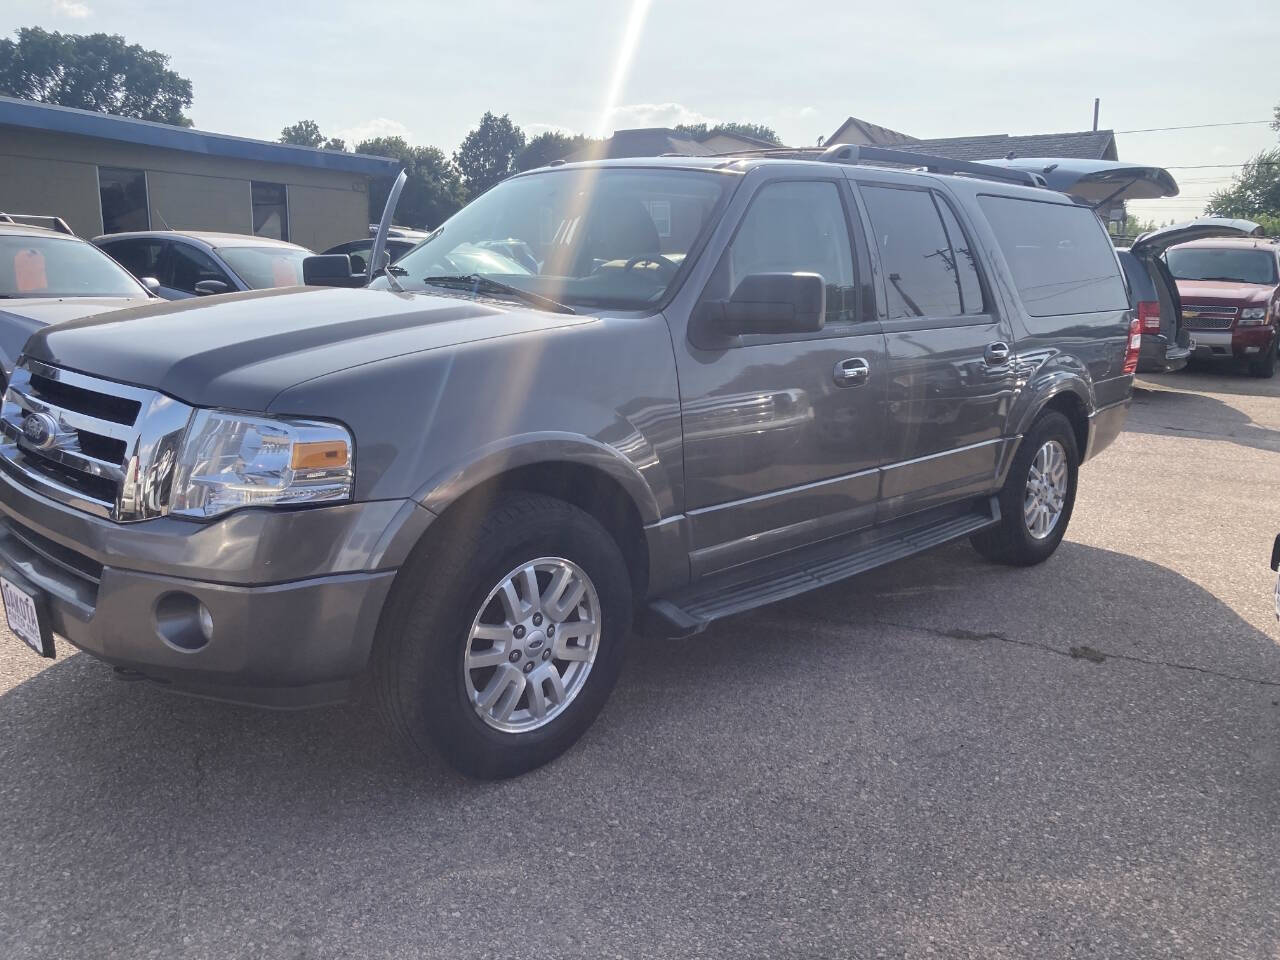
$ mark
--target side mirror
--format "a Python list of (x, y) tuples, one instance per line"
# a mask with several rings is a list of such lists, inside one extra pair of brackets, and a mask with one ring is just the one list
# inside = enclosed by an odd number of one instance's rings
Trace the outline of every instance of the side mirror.
[(364, 274), (353, 274), (350, 255), (344, 254), (324, 254), (307, 257), (303, 260), (303, 276), (304, 284), (310, 286), (351, 287), (362, 287), (369, 281)]
[(158, 296), (160, 295), (160, 284), (157, 278), (148, 276), (140, 278), (142, 285), (151, 293)]
[(749, 275), (740, 282), (729, 299), (712, 303), (710, 321), (715, 331), (723, 335), (808, 333), (820, 331), (824, 324), (826, 286), (822, 276), (815, 273), (762, 273)]
[(228, 284), (223, 281), (210, 279), (196, 282), (194, 289), (196, 294), (202, 296), (214, 295), (227, 292), (230, 288)]

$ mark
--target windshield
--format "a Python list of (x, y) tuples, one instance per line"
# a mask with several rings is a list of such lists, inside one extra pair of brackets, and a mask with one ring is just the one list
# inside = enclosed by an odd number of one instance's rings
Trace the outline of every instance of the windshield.
[[(478, 275), (566, 304), (641, 309), (662, 301), (690, 251), (694, 249), (735, 179), (712, 172), (594, 167), (548, 171), (505, 181), (473, 201), (397, 262), (396, 275), (405, 289), (423, 288), (426, 278)], [(386, 288), (386, 278), (377, 278), (372, 286)]]
[(310, 251), (301, 248), (279, 247), (220, 247), (218, 253), (250, 289), (303, 285), (302, 261), (311, 255)]
[(0, 237), (0, 297), (11, 298), (40, 297), (147, 297), (146, 291), (126, 270), (92, 244), (70, 238), (11, 235)]
[(1166, 254), (1167, 264), (1175, 279), (1190, 280), (1223, 280), (1265, 285), (1277, 284), (1276, 258), (1274, 254), (1266, 250), (1217, 248), (1172, 248)]

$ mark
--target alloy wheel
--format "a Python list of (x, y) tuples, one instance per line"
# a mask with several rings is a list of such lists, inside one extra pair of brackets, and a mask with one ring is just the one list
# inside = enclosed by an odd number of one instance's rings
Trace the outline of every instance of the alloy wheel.
[(524, 733), (543, 726), (561, 715), (581, 690), (596, 658), (601, 628), (601, 608), (596, 589), (582, 567), (563, 557), (543, 557), (515, 567), (491, 590), (474, 618), (464, 653), (463, 668), (466, 691), (477, 714), (488, 726), (505, 733)]
[(1034, 539), (1043, 540), (1050, 535), (1058, 523), (1063, 511), (1068, 491), (1069, 475), (1066, 453), (1062, 444), (1057, 440), (1051, 438), (1040, 447), (1032, 461), (1028, 475), (1024, 500), (1024, 520), (1028, 531)]

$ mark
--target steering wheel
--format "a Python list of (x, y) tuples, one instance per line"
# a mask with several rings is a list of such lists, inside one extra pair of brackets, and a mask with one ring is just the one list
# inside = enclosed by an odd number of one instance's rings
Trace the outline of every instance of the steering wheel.
[(660, 272), (665, 273), (668, 278), (680, 269), (677, 264), (660, 254), (645, 254), (630, 258), (625, 265), (624, 272), (629, 272), (641, 263), (652, 263), (659, 266)]

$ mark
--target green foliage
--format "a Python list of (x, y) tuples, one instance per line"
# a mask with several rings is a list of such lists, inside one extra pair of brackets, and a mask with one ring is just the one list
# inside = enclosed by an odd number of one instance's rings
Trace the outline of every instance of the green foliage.
[(460, 172), (469, 198), (476, 196), (517, 171), (516, 160), (526, 144), (524, 133), (513, 124), (508, 115), (497, 116), (490, 112), (485, 112), (477, 128), (468, 133), (453, 156), (454, 163)]
[(169, 56), (126, 42), (122, 36), (98, 33), (90, 35), (61, 34), (34, 27), (18, 29), (15, 40), (0, 40), (0, 94), (42, 102), (182, 126), (192, 125), (183, 112), (192, 105), (192, 84), (168, 68)]
[(698, 141), (702, 141), (719, 134), (743, 136), (779, 145), (783, 143), (774, 129), (765, 125), (747, 122), (725, 122), (710, 126), (705, 123), (678, 125), (675, 130)]
[(312, 120), (302, 120), (294, 124), (283, 128), (278, 142), (282, 143), (322, 149), (342, 151), (346, 150), (345, 142), (338, 138), (326, 138), (321, 132), (317, 123)]
[[(395, 211), (395, 222), (402, 225), (423, 228), (433, 228), (459, 209), (466, 200), (459, 172), (442, 151), (434, 147), (411, 147), (402, 137), (379, 137), (356, 144), (355, 152), (398, 159), (409, 175)], [(369, 222), (376, 223), (380, 219), (390, 188), (389, 180), (371, 184), (369, 199)]]
[(1259, 154), (1245, 164), (1230, 186), (1214, 194), (1206, 207), (1206, 213), (1211, 215), (1244, 218), (1260, 222), (1259, 217), (1280, 218), (1280, 148), (1275, 148)]
[(561, 159), (600, 141), (580, 134), (570, 135), (553, 131), (548, 131), (534, 137), (516, 157), (514, 165), (516, 171), (521, 172), (543, 166), (555, 160)]

